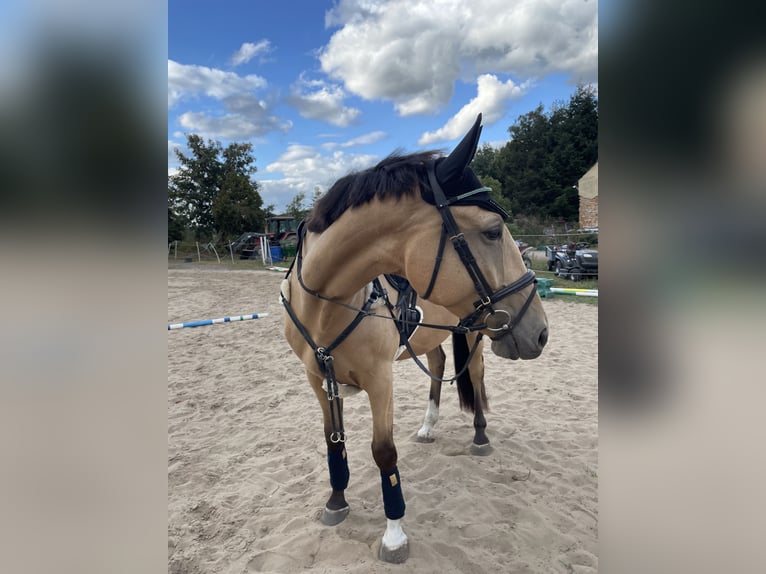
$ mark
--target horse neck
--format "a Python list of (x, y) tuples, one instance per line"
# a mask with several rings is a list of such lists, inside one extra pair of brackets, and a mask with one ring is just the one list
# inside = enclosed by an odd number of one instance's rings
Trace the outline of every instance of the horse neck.
[(402, 251), (407, 237), (405, 233), (413, 211), (412, 201), (402, 199), (398, 201), (384, 201), (374, 200), (367, 204), (349, 210), (322, 233), (309, 233), (305, 247), (302, 274), (305, 285), (325, 296), (338, 300), (348, 300), (376, 277), (385, 273), (402, 273)]

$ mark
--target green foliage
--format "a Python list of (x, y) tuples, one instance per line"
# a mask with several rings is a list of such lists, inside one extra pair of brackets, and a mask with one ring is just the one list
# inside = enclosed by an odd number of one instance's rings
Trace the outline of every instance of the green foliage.
[(183, 222), (173, 211), (169, 206), (168, 208), (168, 243), (182, 240), (184, 236), (184, 227)]
[(262, 207), (263, 201), (259, 194), (253, 190), (253, 185), (247, 176), (237, 172), (230, 172), (225, 175), (222, 187), (214, 202), (212, 209), (213, 218), (216, 224), (217, 230), (223, 238), (233, 239), (248, 231), (259, 231), (263, 229), (265, 219)]
[(498, 151), (487, 144), (478, 149), (471, 167), (479, 177), (491, 177), (501, 182), (501, 192), (510, 202), (512, 214), (523, 216), (533, 216), (542, 220), (578, 221), (579, 200), (576, 186), (579, 180), (598, 159), (598, 102), (594, 89), (580, 85), (567, 103), (555, 105), (547, 114), (542, 105), (530, 112), (519, 117), (509, 129), (511, 140)]
[(247, 231), (260, 230), (264, 227), (265, 217), (257, 183), (250, 179), (250, 175), (256, 172), (251, 143), (231, 143), (224, 149), (219, 142), (210, 140), (206, 142), (197, 134), (189, 134), (187, 138), (187, 146), (191, 151), (191, 155), (187, 156), (176, 150), (181, 167), (177, 173), (169, 177), (168, 196), (170, 225), (171, 213), (176, 223), (192, 231), (195, 238), (199, 239), (217, 236), (223, 240), (233, 239)]
[(502, 193), (502, 185), (498, 180), (490, 176), (479, 176), (479, 179), (483, 186), (491, 188), (490, 194), (491, 198), (510, 214), (511, 212), (511, 203)]
[(546, 221), (534, 216), (518, 216), (506, 225), (514, 238), (525, 242), (536, 247), (551, 243), (552, 239), (547, 234), (551, 226)]
[(298, 221), (300, 221), (306, 218), (316, 202), (322, 195), (321, 189), (316, 185), (312, 197), (312, 201), (310, 207), (306, 202), (306, 194), (302, 192), (299, 192), (286, 207), (286, 214), (293, 217)]
[(298, 221), (302, 221), (311, 209), (305, 204), (306, 196), (304, 192), (299, 192), (286, 207), (286, 215), (292, 216)]
[(478, 177), (483, 181), (482, 177), (489, 177), (497, 179), (499, 175), (496, 164), (497, 152), (490, 144), (486, 143), (478, 148), (471, 164), (471, 168)]
[(576, 239), (577, 242), (582, 242), (587, 244), (591, 248), (598, 248), (598, 233), (588, 233), (586, 234), (578, 235)]

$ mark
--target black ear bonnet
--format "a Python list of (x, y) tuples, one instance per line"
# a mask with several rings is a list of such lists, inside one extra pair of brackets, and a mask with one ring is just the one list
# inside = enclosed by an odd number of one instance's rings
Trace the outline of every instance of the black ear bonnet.
[[(481, 114), (479, 114), (473, 126), (453, 151), (447, 157), (436, 160), (434, 169), (437, 182), (447, 196), (449, 205), (473, 205), (499, 214), (505, 221), (510, 216), (501, 206), (492, 200), (489, 193), (490, 188), (484, 187), (469, 166), (476, 152), (481, 131)], [(433, 193), (429, 190), (422, 193), (422, 197), (426, 202), (435, 205)]]

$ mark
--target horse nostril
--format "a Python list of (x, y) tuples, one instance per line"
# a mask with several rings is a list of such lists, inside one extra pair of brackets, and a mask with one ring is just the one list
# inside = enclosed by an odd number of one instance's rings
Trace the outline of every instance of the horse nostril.
[(539, 345), (541, 348), (545, 346), (547, 342), (548, 338), (548, 330), (549, 329), (545, 328), (541, 331), (538, 341)]

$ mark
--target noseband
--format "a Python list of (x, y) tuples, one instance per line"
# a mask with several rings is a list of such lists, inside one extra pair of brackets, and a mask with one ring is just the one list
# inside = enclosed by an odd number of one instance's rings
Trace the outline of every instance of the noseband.
[[(476, 194), (488, 191), (488, 188), (484, 187), (453, 197), (448, 198), (441, 187), (435, 173), (435, 162), (428, 165), (428, 176), (435, 203), (443, 222), (442, 232), (431, 278), (423, 299), (428, 299), (433, 289), (440, 268), (447, 237), (451, 241), (454, 248), (472, 280), (479, 298), (474, 304), (474, 311), (460, 320), (458, 327), (470, 331), (486, 330), (497, 334), (512, 330), (521, 320), (528, 309), (536, 292), (533, 288), (517, 316), (513, 320), (507, 311), (494, 308), (494, 304), (506, 297), (520, 291), (529, 285), (537, 283), (535, 273), (529, 269), (518, 279), (509, 285), (493, 291), (480, 269), (471, 251), (450, 210), (449, 206)], [(476, 321), (486, 312), (487, 314), (484, 323), (476, 325)]]

